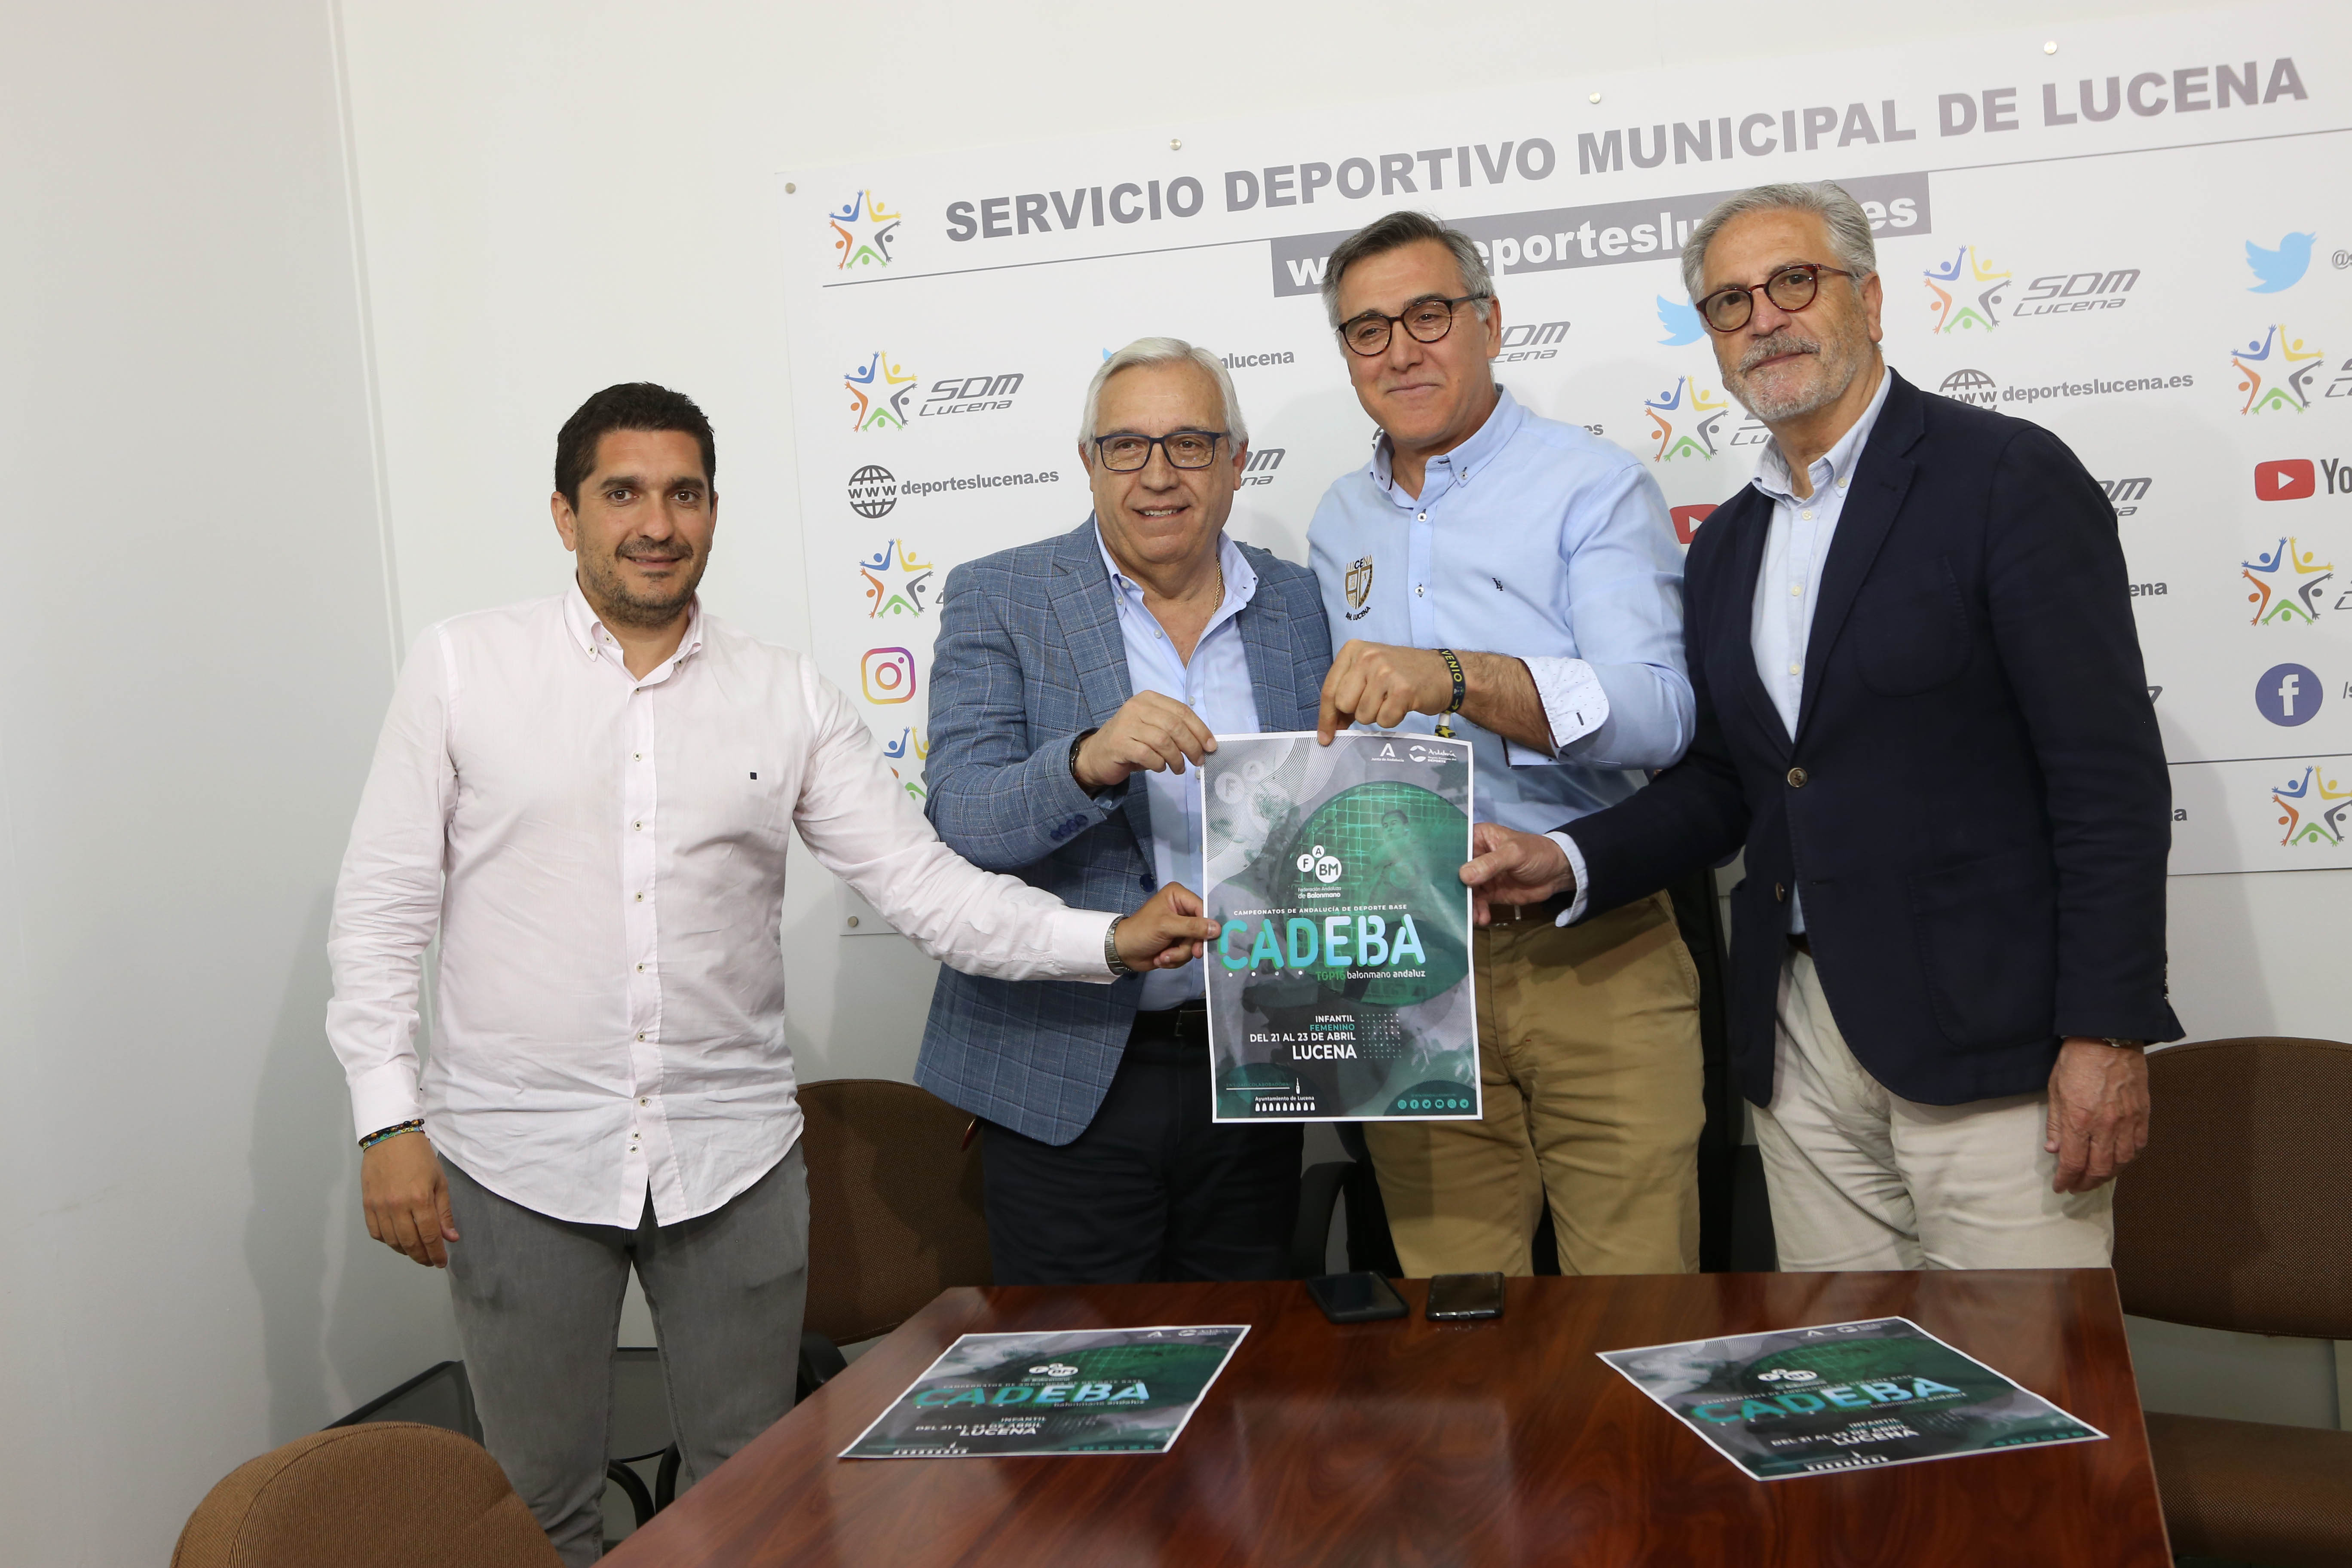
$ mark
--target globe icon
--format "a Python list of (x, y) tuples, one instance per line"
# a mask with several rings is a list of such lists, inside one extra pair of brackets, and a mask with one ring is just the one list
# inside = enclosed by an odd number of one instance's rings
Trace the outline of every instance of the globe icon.
[(858, 515), (868, 520), (881, 519), (893, 510), (898, 496), (897, 482), (890, 471), (877, 465), (866, 465), (856, 470), (850, 478), (848, 487), (850, 503)]
[(1962, 369), (1948, 374), (1941, 383), (1937, 390), (1944, 395), (1973, 403), (1980, 400), (1973, 395), (1994, 390), (1998, 384), (1987, 373), (1973, 369)]

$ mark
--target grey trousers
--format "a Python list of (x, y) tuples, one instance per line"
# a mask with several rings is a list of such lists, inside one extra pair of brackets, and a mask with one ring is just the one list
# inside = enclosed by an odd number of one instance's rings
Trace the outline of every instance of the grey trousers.
[(785, 1414), (793, 1405), (806, 1284), (808, 1197), (803, 1152), (797, 1144), (759, 1181), (716, 1211), (673, 1226), (656, 1226), (650, 1200), (636, 1229), (559, 1221), (495, 1194), (444, 1160), (459, 1240), (448, 1248), (457, 1327), (488, 1447), (568, 1564), (593, 1563), (603, 1554), (601, 1498), (605, 1482), (612, 1357), (630, 1268), (635, 1268), (651, 1310), (664, 1365), (674, 1438), (682, 1449), (681, 1489), (709, 1472)]

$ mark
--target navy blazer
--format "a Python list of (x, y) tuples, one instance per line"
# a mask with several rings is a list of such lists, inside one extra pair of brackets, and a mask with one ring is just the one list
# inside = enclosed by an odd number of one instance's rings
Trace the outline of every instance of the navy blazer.
[[(1091, 519), (1075, 531), (957, 566), (946, 582), (932, 664), (926, 811), (946, 844), (979, 867), (1016, 876), (1080, 909), (1131, 911), (1154, 891), (1148, 792), (1138, 775), (1091, 799), (1068, 773), (1069, 745), (1079, 732), (1105, 724), (1133, 694), (1116, 599)], [(1000, 981), (941, 968), (917, 1066), (915, 1081), (954, 1105), (1046, 1143), (1066, 1145), (1089, 1125), (1118, 1068), (1139, 1005), (1139, 976), (1110, 983)], [(1313, 730), (1331, 652), (1321, 594), (1311, 570), (1241, 543), (1258, 580), (1254, 598), (1236, 615), (1262, 731)]]
[(1828, 552), (1808, 645), (1796, 734), (1791, 738), (1755, 668), (1751, 617), (1772, 503), (1751, 485), (1716, 510), (1696, 535), (1686, 562), (1685, 642), (1698, 718), (1691, 752), (1630, 800), (1570, 826), (1587, 863), (1592, 912), (1618, 907), (1745, 848), (1745, 879), (1732, 893), (1731, 1056), (1748, 1099), (1767, 1105), (1773, 1090), (1776, 1004), (1792, 890), (1801, 890), (1809, 942), (1840, 1030), (1858, 1060), (1885, 1086), (1915, 1102), (1950, 1104), (2042, 1089), (2063, 1036), (2170, 1040), (2183, 1033), (2165, 997), (2165, 899), (2170, 818), (2169, 781), (2139, 652), (2115, 511), (2069, 448), (2038, 426), (1920, 391), (1895, 376), (1856, 468)]

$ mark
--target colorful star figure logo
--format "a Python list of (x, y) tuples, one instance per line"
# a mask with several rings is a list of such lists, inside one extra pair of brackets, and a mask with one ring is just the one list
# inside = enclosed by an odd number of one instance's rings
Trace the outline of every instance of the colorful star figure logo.
[(920, 783), (906, 778), (900, 771), (901, 765), (911, 767), (920, 777), (921, 768), (928, 756), (928, 742), (920, 733), (910, 727), (904, 727), (898, 739), (884, 743), (883, 753), (893, 775), (911, 798), (919, 802), (925, 797), (926, 790)]
[(891, 540), (874, 556), (860, 562), (859, 570), (864, 582), (869, 618), (906, 616), (921, 616), (925, 611), (924, 596), (934, 570), (932, 563), (917, 561), (904, 540)]
[(2263, 336), (2232, 351), (2231, 363), (2240, 376), (2239, 389), (2246, 395), (2240, 412), (2250, 415), (2284, 409), (2299, 413), (2311, 405), (2310, 384), (2324, 368), (2324, 351), (2309, 347), (2282, 323), (2270, 326)]
[(888, 360), (886, 353), (876, 351), (864, 366), (846, 372), (844, 384), (850, 395), (854, 432), (879, 428), (906, 428), (907, 419), (904, 405), (915, 391), (918, 376)]
[(2315, 763), (2306, 763), (2300, 778), (2273, 788), (2273, 802), (2282, 811), (2277, 822), (2285, 829), (2281, 845), (2315, 844), (2338, 847), (2345, 842), (2348, 816), (2352, 816), (2352, 788), (2347, 788), (2340, 780), (2326, 777)]
[(1951, 261), (1925, 269), (1924, 281), (1933, 298), (1930, 307), (1936, 317), (1935, 331), (1947, 334), (1967, 328), (1979, 327), (1988, 331), (1997, 329), (1999, 297), (2012, 276), (2009, 270), (1995, 268), (1990, 261), (1977, 256), (1972, 246), (1963, 245)]
[[(1693, 454), (1708, 460), (1718, 451), (1714, 434), (1730, 406), (1718, 391), (1702, 388), (1690, 377), (1683, 376), (1669, 389), (1644, 404), (1658, 443), (1652, 460), (1664, 462)], [(1684, 421), (1679, 436), (1675, 420), (1668, 416), (1674, 414)]]
[(891, 260), (890, 248), (901, 215), (887, 211), (870, 190), (860, 190), (844, 207), (828, 214), (839, 270), (849, 271), (864, 268), (887, 268)]
[(2293, 538), (2282, 539), (2273, 550), (2242, 564), (2242, 574), (2254, 590), (2247, 595), (2253, 611), (2250, 625), (2313, 623), (2317, 619), (2323, 586), (2333, 573), (2332, 563), (2316, 563), (2315, 551), (2300, 550)]

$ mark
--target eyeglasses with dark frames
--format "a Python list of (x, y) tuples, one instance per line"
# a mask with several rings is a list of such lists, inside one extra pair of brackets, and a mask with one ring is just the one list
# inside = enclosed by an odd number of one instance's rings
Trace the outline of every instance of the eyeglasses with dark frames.
[(1414, 340), (1426, 345), (1443, 340), (1451, 330), (1457, 307), (1492, 297), (1481, 292), (1451, 299), (1431, 296), (1410, 301), (1402, 313), (1392, 316), (1367, 310), (1341, 324), (1337, 332), (1349, 351), (1368, 358), (1386, 352), (1391, 343), (1393, 325), (1401, 323)]
[(1187, 429), (1155, 437), (1124, 432), (1093, 438), (1102, 466), (1113, 472), (1135, 472), (1149, 466), (1153, 447), (1159, 447), (1173, 468), (1193, 470), (1210, 468), (1215, 460), (1217, 443), (1228, 438), (1229, 432)]
[(1763, 284), (1725, 287), (1696, 302), (1698, 310), (1708, 326), (1721, 334), (1740, 331), (1753, 318), (1754, 294), (1760, 289), (1779, 310), (1791, 313), (1804, 311), (1816, 299), (1822, 276), (1854, 277), (1851, 271), (1810, 263), (1790, 265), (1774, 272)]

